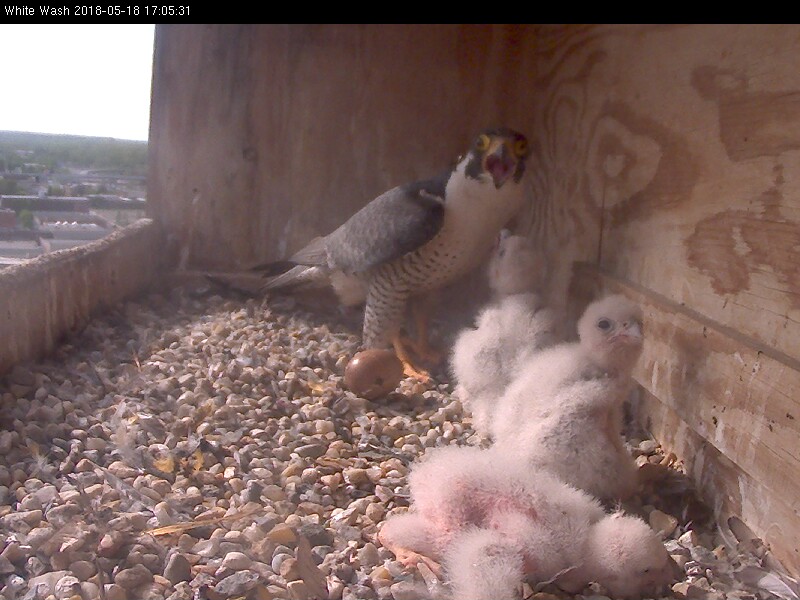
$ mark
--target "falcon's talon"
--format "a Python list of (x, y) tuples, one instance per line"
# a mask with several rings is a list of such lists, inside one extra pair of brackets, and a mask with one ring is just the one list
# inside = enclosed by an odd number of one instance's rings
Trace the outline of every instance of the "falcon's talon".
[(404, 376), (409, 377), (416, 379), (422, 383), (429, 383), (432, 379), (428, 371), (424, 370), (418, 369), (411, 364), (404, 362)]
[(427, 383), (431, 381), (431, 377), (429, 373), (423, 369), (419, 369), (414, 365), (410, 355), (409, 354), (404, 345), (404, 341), (399, 335), (393, 339), (393, 345), (396, 355), (403, 365), (403, 372), (406, 377), (412, 377), (419, 380), (423, 383)]

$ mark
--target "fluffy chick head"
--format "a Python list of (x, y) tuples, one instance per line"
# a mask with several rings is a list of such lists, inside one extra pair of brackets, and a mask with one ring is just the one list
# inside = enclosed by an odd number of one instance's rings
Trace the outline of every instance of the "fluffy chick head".
[(652, 529), (643, 521), (636, 517), (615, 513), (599, 521), (592, 526), (587, 542), (586, 564), (589, 569), (589, 577), (604, 586), (613, 598), (628, 598), (653, 597), (661, 592), (663, 588), (674, 581), (671, 559), (663, 544)]
[(630, 371), (641, 353), (643, 340), (642, 313), (640, 307), (621, 295), (610, 295), (594, 302), (588, 306), (578, 323), (578, 330), (581, 346), (585, 348), (592, 360), (602, 368), (620, 371)]
[(500, 297), (535, 291), (542, 285), (546, 269), (546, 262), (542, 253), (537, 251), (534, 247), (532, 239), (526, 236), (512, 235), (509, 230), (503, 229), (499, 235), (497, 243), (488, 266), (488, 272), (489, 284), (494, 294)]

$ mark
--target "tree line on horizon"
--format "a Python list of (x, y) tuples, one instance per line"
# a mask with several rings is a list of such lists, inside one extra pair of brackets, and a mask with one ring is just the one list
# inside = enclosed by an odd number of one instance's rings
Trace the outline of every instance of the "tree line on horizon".
[(111, 169), (126, 175), (138, 175), (145, 176), (147, 172), (147, 142), (115, 139), (115, 138), (0, 131), (0, 172), (12, 172), (18, 168), (25, 172), (25, 165), (35, 164), (53, 172), (68, 168), (103, 169)]

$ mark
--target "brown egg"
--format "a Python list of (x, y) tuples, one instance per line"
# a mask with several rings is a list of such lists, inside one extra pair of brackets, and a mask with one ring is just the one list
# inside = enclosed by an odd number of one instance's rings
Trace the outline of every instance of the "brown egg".
[(403, 376), (403, 365), (392, 350), (376, 349), (369, 349), (356, 353), (347, 366), (344, 375), (344, 382), (348, 389), (354, 393), (366, 399), (373, 400), (387, 394), (396, 388)]

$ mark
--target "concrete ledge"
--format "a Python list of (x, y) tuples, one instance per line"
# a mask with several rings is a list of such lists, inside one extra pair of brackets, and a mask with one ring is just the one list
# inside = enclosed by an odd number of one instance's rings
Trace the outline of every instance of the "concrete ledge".
[(161, 258), (164, 242), (162, 232), (151, 219), (143, 219), (90, 244), (44, 255), (25, 263), (0, 270), (0, 375), (17, 363), (37, 359), (53, 350), (64, 336), (81, 329), (93, 315), (143, 290), (150, 285), (161, 270)]

